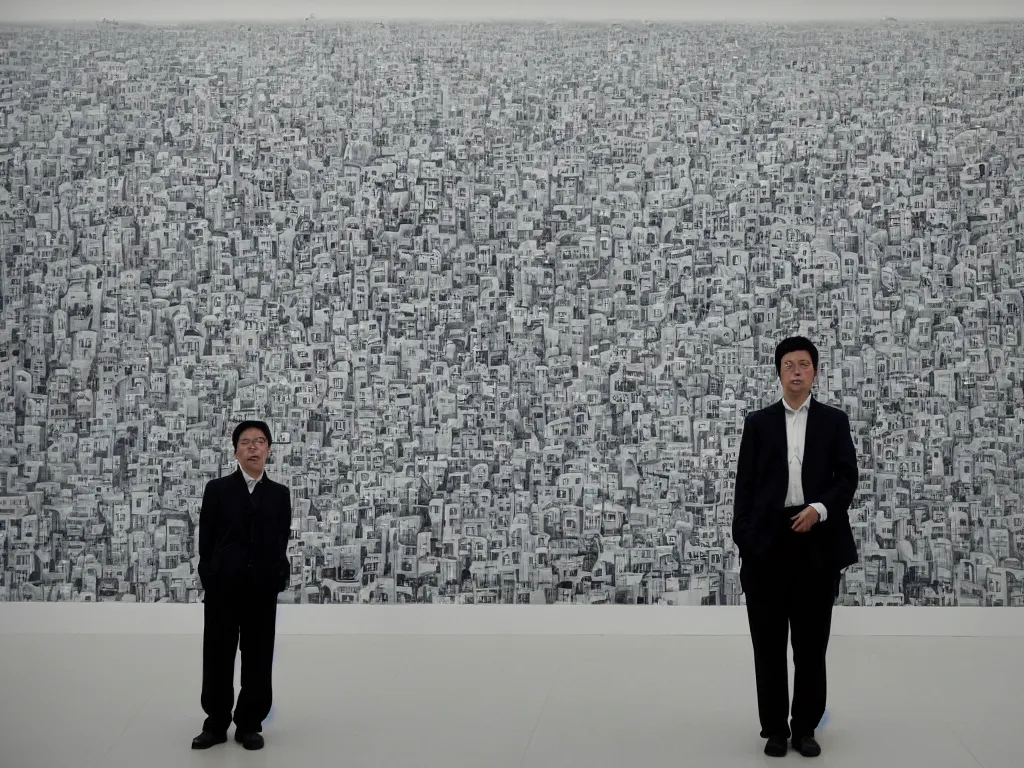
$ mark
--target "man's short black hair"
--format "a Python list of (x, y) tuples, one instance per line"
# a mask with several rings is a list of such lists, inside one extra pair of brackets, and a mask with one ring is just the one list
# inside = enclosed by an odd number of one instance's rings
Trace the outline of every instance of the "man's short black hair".
[(808, 338), (801, 336), (794, 336), (785, 339), (777, 345), (775, 352), (775, 365), (777, 374), (781, 375), (781, 366), (783, 357), (793, 352), (800, 351), (807, 351), (810, 356), (814, 370), (817, 371), (819, 362), (819, 353), (815, 345)]
[(233, 448), (237, 450), (239, 438), (246, 430), (255, 428), (261, 430), (266, 438), (268, 445), (272, 444), (271, 432), (269, 426), (265, 422), (257, 420), (245, 420), (238, 424), (233, 431), (232, 438)]

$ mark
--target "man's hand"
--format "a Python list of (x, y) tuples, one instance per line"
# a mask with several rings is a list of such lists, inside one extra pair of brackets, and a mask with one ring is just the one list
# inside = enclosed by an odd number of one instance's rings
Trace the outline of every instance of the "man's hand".
[(800, 533), (808, 532), (819, 520), (818, 512), (811, 506), (807, 506), (798, 514), (790, 519), (794, 522), (791, 527), (793, 531)]

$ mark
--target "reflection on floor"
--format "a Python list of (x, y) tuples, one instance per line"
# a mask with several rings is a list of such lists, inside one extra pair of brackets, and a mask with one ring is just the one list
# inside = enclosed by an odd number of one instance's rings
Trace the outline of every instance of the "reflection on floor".
[[(232, 741), (201, 754), (188, 748), (202, 721), (199, 699), (201, 637), (196, 636), (0, 635), (0, 764), (10, 768), (139, 768), (318, 765), (360, 768), (451, 768), (673, 766), (723, 768), (787, 763), (763, 756), (757, 726), (749, 639), (742, 637), (555, 636), (280, 636), (275, 667), (275, 709), (264, 731), (268, 746), (261, 752), (248, 753)], [(1019, 714), (1020, 639), (1010, 638), (835, 637), (830, 648), (830, 715), (818, 734), (824, 753), (816, 765), (1016, 768), (1021, 764)], [(788, 761), (804, 760), (791, 752)]]

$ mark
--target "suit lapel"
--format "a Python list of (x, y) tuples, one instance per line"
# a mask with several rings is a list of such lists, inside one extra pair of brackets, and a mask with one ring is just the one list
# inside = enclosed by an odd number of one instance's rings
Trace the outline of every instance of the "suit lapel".
[(822, 444), (820, 438), (822, 423), (822, 405), (812, 397), (808, 410), (804, 446), (804, 459), (802, 463), (801, 474), (804, 488), (810, 488), (809, 480), (816, 472), (817, 456), (816, 447)]
[(773, 426), (772, 432), (776, 450), (775, 451), (783, 473), (788, 473), (788, 439), (785, 409), (781, 399), (771, 406)]

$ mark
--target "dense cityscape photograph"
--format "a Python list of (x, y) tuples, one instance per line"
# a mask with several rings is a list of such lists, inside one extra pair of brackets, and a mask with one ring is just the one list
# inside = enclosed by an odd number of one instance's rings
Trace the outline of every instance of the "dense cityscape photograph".
[(731, 527), (736, 457), (746, 414), (781, 398), (773, 350), (786, 335), (805, 334), (822, 350), (815, 396), (849, 413), (861, 474), (850, 515), (861, 560), (843, 574), (839, 606), (1024, 606), (1024, 22), (924, 22), (891, 18), (862, 23), (748, 24), (517, 22), (330, 22), (313, 17), (291, 23), (136, 24), (111, 20), (0, 28), (0, 601), (199, 602), (198, 517), (205, 482), (236, 469), (230, 434), (241, 419), (264, 419), (274, 434), (267, 475), (292, 488), (291, 579), (282, 603), (367, 603), (735, 605), (743, 603)]

